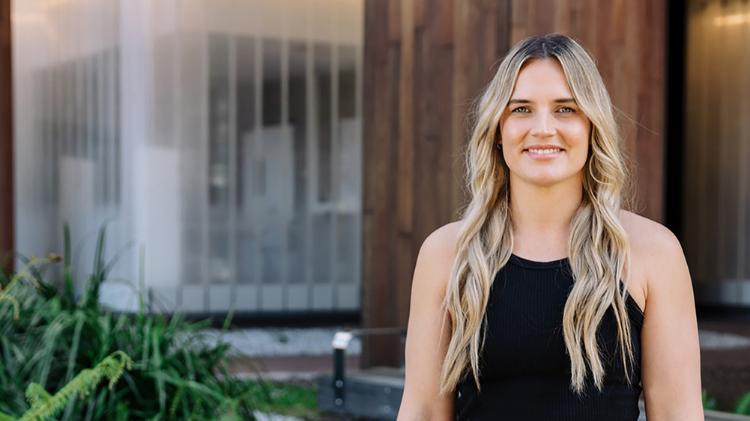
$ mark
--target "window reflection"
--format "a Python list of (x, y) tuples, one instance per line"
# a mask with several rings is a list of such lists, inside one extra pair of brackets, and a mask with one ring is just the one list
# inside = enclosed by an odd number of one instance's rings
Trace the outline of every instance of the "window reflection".
[[(356, 309), (359, 304), (361, 221), (361, 166), (362, 0), (331, 2), (277, 1), (236, 2), (214, 9), (208, 1), (159, 3), (145, 8), (123, 8), (108, 2), (66, 2), (52, 12), (43, 0), (19, 2), (30, 14), (38, 14), (62, 40), (48, 38), (23, 22), (14, 23), (14, 43), (35, 50), (34, 55), (21, 55), (17, 64), (18, 114), (13, 122), (25, 138), (18, 148), (18, 244), (20, 250), (42, 253), (59, 249), (59, 222), (73, 220), (74, 237), (83, 238), (102, 221), (109, 222), (115, 248), (131, 241), (144, 246), (146, 285), (172, 297), (168, 301), (189, 311), (211, 311), (232, 306), (242, 311), (271, 310)], [(138, 252), (127, 256), (118, 277), (135, 281), (140, 275)], [(249, 17), (239, 26), (228, 14)]]

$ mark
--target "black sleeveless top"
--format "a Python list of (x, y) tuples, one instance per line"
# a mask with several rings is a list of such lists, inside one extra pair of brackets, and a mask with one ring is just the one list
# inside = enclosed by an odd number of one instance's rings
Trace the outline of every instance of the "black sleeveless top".
[(604, 383), (601, 393), (595, 388), (589, 371), (586, 378), (586, 395), (579, 398), (570, 388), (570, 360), (567, 354), (562, 333), (562, 319), (564, 306), (574, 281), (567, 258), (544, 262), (533, 261), (512, 254), (509, 262), (498, 272), (491, 288), (485, 320), (481, 326), (487, 330), (483, 349), (480, 354), (480, 376), (481, 392), (478, 394), (471, 370), (467, 369), (456, 389), (454, 404), (456, 420), (537, 420), (552, 421), (621, 420), (636, 421), (639, 416), (638, 401), (642, 390), (640, 367), (640, 334), (644, 317), (639, 305), (628, 295), (626, 305), (629, 315), (634, 361), (631, 373), (632, 386), (628, 386), (617, 341), (617, 327), (613, 308), (608, 308), (597, 331), (598, 343), (605, 373)]

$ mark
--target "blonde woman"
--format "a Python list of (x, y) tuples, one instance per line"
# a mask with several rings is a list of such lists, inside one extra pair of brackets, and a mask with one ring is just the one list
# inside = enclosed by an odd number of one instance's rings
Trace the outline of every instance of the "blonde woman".
[(510, 50), (476, 105), (475, 124), (467, 149), (467, 181), (471, 199), (460, 220), (439, 228), (422, 243), (414, 273), (406, 349), (406, 379), (398, 420), (637, 420), (640, 414), (638, 400), (642, 391), (648, 421), (702, 421), (699, 342), (691, 279), (680, 243), (665, 226), (625, 210), (628, 205), (630, 179), (609, 96), (593, 60), (582, 47), (569, 37), (555, 34), (525, 39)]

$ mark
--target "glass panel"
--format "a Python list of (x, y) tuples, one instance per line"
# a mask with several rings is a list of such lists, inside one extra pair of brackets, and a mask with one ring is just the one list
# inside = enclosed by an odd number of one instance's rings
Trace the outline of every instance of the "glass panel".
[(338, 109), (337, 130), (338, 146), (336, 163), (338, 174), (336, 182), (338, 187), (337, 207), (336, 246), (336, 283), (354, 283), (358, 278), (357, 269), (359, 253), (357, 252), (358, 230), (358, 216), (361, 172), (360, 161), (361, 141), (359, 137), (356, 115), (357, 83), (357, 69), (358, 49), (352, 46), (338, 46)]
[(236, 226), (237, 246), (238, 282), (243, 283), (256, 282), (256, 257), (258, 253), (256, 236), (253, 231), (253, 218), (252, 207), (255, 202), (253, 196), (253, 182), (257, 183), (259, 178), (253, 176), (253, 170), (258, 171), (258, 167), (253, 159), (253, 138), (257, 135), (255, 131), (256, 111), (256, 80), (255, 38), (240, 35), (236, 40), (236, 67), (237, 147), (236, 151), (237, 181), (236, 200), (238, 213)]
[(293, 213), (288, 229), (288, 263), (289, 273), (288, 278), (290, 283), (302, 283), (306, 281), (305, 246), (307, 213), (307, 178), (308, 174), (307, 155), (307, 54), (307, 46), (305, 42), (291, 41), (289, 45), (289, 88), (288, 92), (289, 124), (291, 132), (293, 157)]
[(211, 34), (209, 38), (209, 117), (208, 161), (209, 200), (210, 205), (209, 214), (209, 275), (214, 282), (227, 282), (231, 280), (229, 269), (229, 188), (230, 118), (229, 69), (229, 40), (227, 35), (219, 34)]
[(263, 126), (279, 126), (281, 123), (281, 46), (280, 40), (272, 39), (263, 39), (263, 100), (262, 104), (263, 108)]
[(357, 237), (356, 232), (357, 227), (355, 214), (350, 213), (342, 213), (337, 216), (336, 239), (335, 243), (337, 252), (336, 275), (336, 283), (354, 283), (356, 278), (356, 267), (358, 248), (355, 242)]
[[(750, 275), (750, 176), (747, 163), (750, 158), (750, 125), (747, 118), (750, 107), (750, 100), (747, 95), (736, 95), (737, 92), (750, 92), (750, 60), (738, 58), (737, 51), (745, 50), (750, 38), (746, 16), (750, 16), (750, 5), (746, 2), (729, 2), (718, 0), (701, 1), (693, 0), (688, 2), (686, 64), (684, 168), (683, 199), (683, 230), (685, 238), (685, 251), (695, 282), (717, 286), (723, 281), (747, 280)], [(721, 297), (729, 305), (743, 299), (739, 288), (732, 298)]]
[(209, 38), (209, 153), (209, 192), (210, 204), (215, 207), (227, 208), (228, 200), (227, 194), (229, 182), (228, 178), (229, 132), (229, 120), (230, 116), (228, 67), (229, 51), (228, 36), (212, 34)]
[[(117, 2), (64, 2), (51, 9), (44, 0), (16, 1), (19, 15), (39, 17), (13, 21), (15, 51), (34, 51), (14, 58), (14, 122), (20, 141), (15, 144), (17, 247), (21, 253), (40, 254), (60, 249), (60, 227), (63, 221), (72, 221), (73, 236), (87, 250), (89, 235), (106, 219), (111, 250), (126, 249), (130, 240), (144, 246), (147, 286), (172, 296), (169, 300), (181, 304), (185, 284), (198, 293), (213, 282), (278, 285), (274, 291), (287, 298), (286, 285), (295, 284), (293, 301), (299, 306), (315, 302), (300, 285), (359, 282), (361, 225), (361, 157), (360, 120), (362, 24), (363, 0), (318, 4), (313, 12), (303, 0), (290, 0), (296, 7), (280, 7), (278, 1), (231, 2), (222, 7), (208, 7), (210, 1), (156, 3), (145, 7), (124, 8)], [(137, 247), (126, 250), (114, 276), (137, 282), (140, 262)], [(43, 21), (49, 33), (65, 34), (64, 40), (40, 36), (38, 23)], [(114, 304), (127, 306), (128, 295), (114, 293)], [(89, 262), (90, 249), (79, 254), (80, 262)], [(246, 300), (254, 288), (241, 288)]]
[(244, 202), (245, 188), (250, 180), (249, 165), (245, 165), (244, 159), (249, 151), (251, 144), (251, 137), (255, 128), (255, 114), (256, 110), (255, 103), (255, 38), (239, 36), (236, 41), (236, 78), (237, 136), (238, 142), (236, 159), (238, 170), (237, 204), (242, 210)]
[(312, 222), (312, 237), (314, 240), (314, 245), (312, 249), (313, 273), (313, 279), (315, 283), (329, 283), (332, 281), (330, 268), (331, 264), (331, 247), (332, 243), (331, 232), (331, 217), (329, 213), (314, 215)]
[(291, 206), (289, 199), (292, 191), (291, 166), (291, 146), (282, 126), (281, 116), (282, 104), (282, 79), (281, 40), (267, 38), (262, 40), (263, 63), (262, 86), (262, 107), (263, 121), (262, 140), (258, 149), (258, 157), (263, 160), (258, 163), (259, 173), (258, 181), (261, 209), (260, 217), (257, 221), (261, 228), (262, 283), (279, 284), (283, 279), (282, 269), (283, 263), (283, 234), (286, 229)]
[(107, 51), (107, 69), (106, 73), (110, 79), (107, 84), (108, 88), (108, 103), (107, 138), (110, 145), (110, 149), (107, 154), (108, 158), (108, 168), (113, 169), (109, 172), (113, 175), (109, 179), (108, 188), (109, 194), (108, 201), (114, 205), (119, 206), (121, 202), (122, 191), (121, 168), (122, 164), (121, 151), (122, 147), (121, 134), (121, 103), (122, 99), (120, 81), (121, 77), (120, 70), (120, 51), (118, 47)]
[(314, 78), (316, 113), (317, 135), (318, 172), (316, 178), (317, 182), (318, 202), (329, 202), (332, 196), (331, 175), (331, 94), (331, 46), (317, 43), (314, 47)]
[(356, 94), (357, 48), (352, 46), (339, 46), (338, 53), (339, 88), (338, 95), (339, 100), (338, 109), (340, 119), (351, 119), (355, 117), (356, 111)]

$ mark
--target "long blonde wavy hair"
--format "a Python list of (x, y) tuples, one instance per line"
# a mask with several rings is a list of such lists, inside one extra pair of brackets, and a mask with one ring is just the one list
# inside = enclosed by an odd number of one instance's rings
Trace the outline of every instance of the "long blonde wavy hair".
[(632, 182), (628, 170), (628, 161), (614, 116), (611, 100), (594, 62), (584, 48), (571, 38), (556, 33), (528, 38), (516, 44), (502, 60), (495, 75), (475, 104), (473, 114), (475, 122), (466, 153), (467, 178), (470, 200), (462, 216), (462, 225), (457, 242), (457, 251), (442, 307), (448, 315), (452, 333), (440, 376), (440, 393), (452, 392), (469, 367), (479, 390), (480, 361), (479, 357), (484, 341), (483, 321), (494, 274), (508, 262), (513, 249), (513, 236), (509, 200), (509, 168), (495, 146), (500, 135), (499, 124), (501, 115), (507, 105), (520, 70), (529, 60), (552, 58), (560, 63), (576, 102), (591, 122), (588, 157), (583, 169), (583, 198), (571, 222), (569, 241), (569, 262), (575, 281), (565, 305), (562, 324), (565, 346), (571, 362), (570, 388), (579, 395), (584, 394), (588, 363), (596, 389), (601, 390), (605, 378), (596, 335), (597, 329), (608, 308), (613, 307), (618, 330), (618, 344), (629, 385), (634, 360), (626, 305), (627, 288), (619, 288), (619, 281), (629, 266), (629, 243), (625, 231), (618, 218), (619, 210), (631, 205)]

